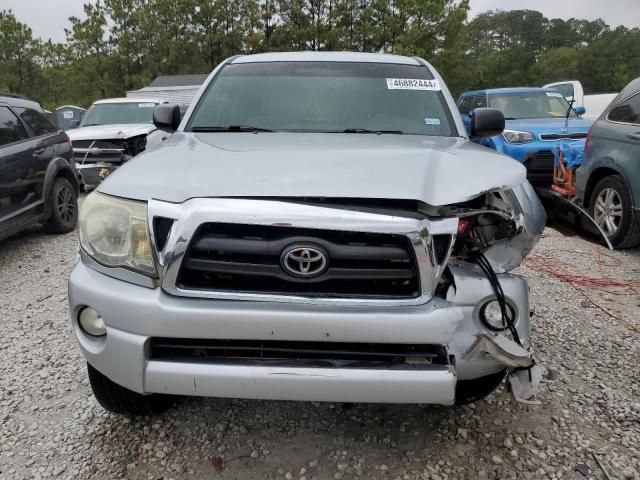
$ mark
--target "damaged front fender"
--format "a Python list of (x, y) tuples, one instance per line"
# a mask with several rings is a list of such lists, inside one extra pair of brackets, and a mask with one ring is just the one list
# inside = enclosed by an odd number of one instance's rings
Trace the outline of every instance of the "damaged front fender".
[(506, 203), (511, 206), (514, 221), (521, 227), (519, 233), (511, 237), (498, 241), (485, 250), (483, 254), (491, 264), (494, 270), (498, 273), (509, 271), (519, 266), (525, 257), (530, 253), (541, 237), (546, 224), (546, 213), (537, 195), (528, 181), (510, 190), (504, 191), (502, 197)]

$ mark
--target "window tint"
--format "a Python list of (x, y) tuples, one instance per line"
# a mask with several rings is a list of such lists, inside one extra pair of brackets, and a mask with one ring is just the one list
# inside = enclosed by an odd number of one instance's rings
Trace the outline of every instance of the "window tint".
[(462, 101), (460, 105), (459, 110), (463, 115), (467, 115), (472, 111), (477, 108), (484, 108), (487, 106), (486, 97), (483, 95), (476, 96), (465, 97)]
[(636, 124), (640, 124), (640, 94), (636, 94), (636, 95), (628, 99), (609, 113), (608, 119), (616, 122)]
[(459, 110), (461, 114), (465, 115), (469, 113), (472, 109), (473, 99), (473, 97), (469, 96), (464, 98), (463, 98), (459, 106)]
[(24, 128), (17, 117), (6, 107), (0, 106), (0, 146), (26, 139), (28, 137)]
[(477, 96), (473, 97), (473, 99), (472, 110), (478, 108), (485, 108), (487, 105), (486, 98), (483, 94), (483, 96)]
[(51, 123), (50, 121), (37, 111), (32, 109), (15, 107), (15, 111), (19, 114), (22, 119), (32, 130), (35, 136), (38, 136), (56, 132), (57, 130)]

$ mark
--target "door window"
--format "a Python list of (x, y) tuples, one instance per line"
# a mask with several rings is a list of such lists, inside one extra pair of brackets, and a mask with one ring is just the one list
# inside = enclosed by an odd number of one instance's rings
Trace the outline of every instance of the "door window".
[(640, 92), (634, 96), (628, 99), (611, 111), (608, 116), (608, 120), (616, 122), (634, 124), (640, 124)]
[(477, 108), (483, 108), (487, 107), (487, 103), (486, 98), (483, 94), (482, 96), (475, 96), (473, 97), (472, 110), (476, 109)]
[(459, 109), (460, 113), (464, 115), (467, 115), (473, 108), (473, 101), (474, 97), (469, 96), (464, 98), (463, 98), (460, 104)]
[(27, 108), (21, 108), (15, 107), (15, 109), (25, 123), (31, 128), (34, 133), (34, 136), (38, 136), (56, 132), (57, 130), (47, 118), (39, 112), (33, 109)]
[(6, 107), (0, 106), (0, 146), (20, 141), (28, 138), (28, 136), (18, 117), (10, 110)]

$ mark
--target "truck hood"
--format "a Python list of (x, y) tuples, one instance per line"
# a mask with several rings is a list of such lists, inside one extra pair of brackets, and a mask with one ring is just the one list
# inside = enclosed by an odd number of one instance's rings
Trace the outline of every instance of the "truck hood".
[[(545, 118), (543, 119), (530, 119), (508, 120), (505, 123), (505, 129), (522, 130), (538, 134), (545, 133), (564, 133), (563, 130), (565, 127), (565, 118)], [(571, 118), (568, 123), (568, 133), (588, 132), (593, 122), (589, 120), (581, 118)]]
[(204, 133), (176, 132), (155, 149), (141, 154), (110, 175), (98, 188), (102, 193), (140, 200), (155, 199), (179, 203), (195, 197), (314, 197), (399, 199), (416, 200), (437, 206), (467, 201), (489, 190), (512, 188), (526, 181), (526, 169), (510, 158), (462, 138), (401, 135), (303, 133)]
[(140, 124), (121, 124), (99, 125), (90, 126), (73, 129), (66, 132), (72, 141), (79, 140), (95, 140), (118, 139), (125, 139), (141, 135), (146, 135), (157, 128), (152, 124), (146, 123)]

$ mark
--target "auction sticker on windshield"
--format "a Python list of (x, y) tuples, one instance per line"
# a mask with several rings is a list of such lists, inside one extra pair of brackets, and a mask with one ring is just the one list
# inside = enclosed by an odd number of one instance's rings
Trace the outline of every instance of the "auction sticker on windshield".
[(386, 79), (388, 89), (415, 90), (440, 91), (439, 80), (412, 79), (390, 78)]

